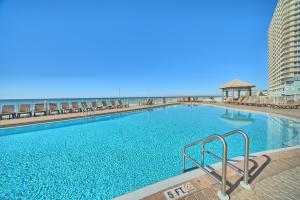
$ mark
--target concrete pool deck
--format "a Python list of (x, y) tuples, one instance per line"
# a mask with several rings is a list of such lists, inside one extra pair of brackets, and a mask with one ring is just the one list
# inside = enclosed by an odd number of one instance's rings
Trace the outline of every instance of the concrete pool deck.
[(0, 120), (0, 128), (4, 128), (11, 127), (26, 125), (34, 124), (51, 122), (65, 120), (75, 119), (87, 117), (97, 116), (110, 114), (123, 112), (141, 110), (145, 109), (154, 108), (171, 105), (175, 105), (178, 103), (166, 103), (164, 104), (143, 105), (137, 106), (131, 106), (127, 108), (122, 108), (108, 109), (96, 111), (81, 112), (73, 113), (59, 114), (42, 116), (34, 117), (28, 117), (12, 119), (8, 119)]
[[(228, 167), (227, 184), (227, 192), (232, 200), (253, 200), (268, 199), (272, 200), (276, 199), (296, 200), (300, 199), (300, 146), (289, 148), (265, 152), (253, 154), (250, 156), (249, 169), (249, 182), (251, 186), (251, 190), (245, 190), (238, 185), (243, 178)], [(168, 192), (174, 193), (174, 189), (179, 188), (183, 185), (188, 185), (194, 189), (191, 190), (183, 196), (172, 199), (189, 200), (211, 200), (218, 199), (216, 194), (220, 187), (220, 184), (216, 183), (212, 178), (207, 175), (198, 175), (200, 176), (187, 181), (174, 183), (174, 185), (170, 187), (143, 198), (143, 200), (168, 200), (173, 198), (168, 198)], [(242, 169), (242, 162), (239, 162), (235, 164), (235, 165)], [(220, 175), (219, 167), (213, 167), (217, 170), (213, 171)]]

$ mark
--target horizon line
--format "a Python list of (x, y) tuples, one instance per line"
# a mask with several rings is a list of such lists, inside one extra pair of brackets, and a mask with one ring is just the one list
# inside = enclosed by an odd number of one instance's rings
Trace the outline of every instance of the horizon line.
[(5, 98), (0, 98), (0, 100), (50, 100), (67, 99), (96, 99), (113, 98), (151, 98), (168, 98), (185, 97), (220, 97), (223, 95), (217, 94), (219, 95), (213, 94), (209, 95), (178, 95), (160, 96), (124, 96), (116, 97), (118, 96), (110, 97), (60, 97), (42, 98), (11, 98), (3, 99)]

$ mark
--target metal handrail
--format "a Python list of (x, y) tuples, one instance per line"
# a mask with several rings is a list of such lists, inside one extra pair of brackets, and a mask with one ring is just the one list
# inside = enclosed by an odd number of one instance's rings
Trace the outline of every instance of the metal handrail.
[[(186, 170), (186, 159), (188, 159), (196, 166), (201, 169), (219, 183), (221, 184), (221, 190), (218, 194), (219, 199), (229, 199), (229, 197), (226, 193), (226, 183), (227, 169), (227, 165), (234, 170), (239, 173), (243, 175), (243, 181), (240, 182), (240, 185), (246, 189), (252, 189), (248, 183), (249, 158), (249, 138), (246, 132), (239, 130), (234, 130), (227, 133), (220, 135), (215, 134), (210, 136), (194, 142), (183, 147), (183, 172), (187, 171)], [(231, 163), (227, 161), (227, 143), (225, 138), (229, 136), (236, 135), (234, 134), (239, 134), (243, 136), (245, 143), (244, 162), (243, 171)], [(218, 160), (222, 161), (222, 179), (221, 181), (208, 170), (205, 167), (204, 163), (204, 159), (205, 153), (209, 154), (209, 155)], [(216, 140), (220, 140), (223, 145), (223, 155), (224, 156), (220, 157), (213, 153), (205, 149), (205, 144), (209, 143)], [(186, 149), (193, 146), (197, 145), (202, 144), (202, 148), (201, 165), (195, 160), (186, 154)]]
[[(210, 176), (219, 183), (221, 183), (221, 198), (224, 199), (229, 199), (228, 195), (226, 193), (226, 186), (227, 166), (227, 144), (225, 140), (222, 136), (215, 134), (197, 141), (187, 145), (183, 147), (183, 172), (185, 172), (186, 164), (186, 158), (188, 159), (198, 167), (208, 174)], [(202, 145), (202, 150), (204, 149), (204, 145), (213, 141), (216, 141), (214, 140), (219, 140), (222, 142), (223, 146), (222, 168), (222, 179), (221, 181), (207, 170), (204, 166), (204, 152), (202, 152), (202, 160), (201, 164), (200, 164), (192, 158), (186, 154), (186, 149), (193, 146), (200, 144)]]
[[(241, 130), (234, 130), (232, 131), (231, 131), (222, 135), (222, 137), (227, 138), (225, 137), (231, 136), (237, 134), (239, 134), (243, 136), (245, 145), (244, 158), (244, 162), (243, 171), (239, 170), (238, 172), (242, 174), (243, 174), (243, 182), (241, 182), (241, 185), (246, 188), (249, 189), (250, 186), (248, 184), (248, 179), (249, 161), (249, 138), (246, 132), (245, 132)], [(237, 171), (236, 169), (232, 168), (233, 169)], [(236, 168), (234, 165), (233, 166)], [(231, 166), (230, 164), (229, 166)], [(242, 172), (244, 173), (241, 173)]]

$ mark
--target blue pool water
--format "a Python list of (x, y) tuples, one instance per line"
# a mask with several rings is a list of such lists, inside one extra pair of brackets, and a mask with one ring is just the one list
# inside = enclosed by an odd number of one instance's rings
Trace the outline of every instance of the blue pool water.
[[(210, 106), (170, 106), (159, 108), (86, 119), (74, 120), (6, 129), (0, 129), (0, 199), (109, 199), (181, 173), (182, 156), (181, 154), (183, 146), (194, 141), (215, 133), (223, 133), (235, 129), (245, 130), (250, 136), (250, 152), (255, 152), (291, 146), (299, 144), (300, 123), (293, 121), (275, 117), (243, 112), (234, 111)], [(240, 137), (228, 137), (229, 156), (233, 157), (242, 154), (242, 148), (238, 145), (244, 143)], [(215, 143), (207, 146), (214, 152), (220, 154), (219, 144)], [(196, 158), (200, 158), (199, 147), (189, 152)], [(216, 162), (207, 156), (207, 163)]]

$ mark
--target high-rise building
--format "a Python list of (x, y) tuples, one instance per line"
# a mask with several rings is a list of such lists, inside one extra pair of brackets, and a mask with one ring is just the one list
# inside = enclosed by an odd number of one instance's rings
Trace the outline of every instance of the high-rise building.
[[(287, 94), (284, 88), (292, 82), (296, 82), (299, 80), (300, 72), (300, 0), (278, 0), (278, 2), (269, 27), (268, 36), (268, 58), (269, 66), (268, 79), (268, 83), (269, 95), (274, 96), (279, 96)], [(295, 91), (295, 95), (300, 93), (300, 88), (296, 88), (292, 91)], [(293, 93), (288, 93), (289, 95), (293, 95)], [(296, 86), (299, 84), (295, 84)]]

